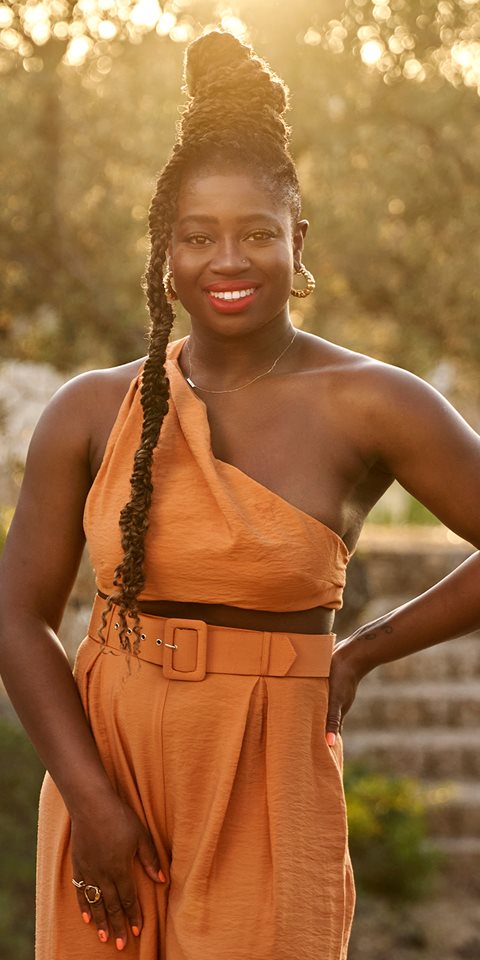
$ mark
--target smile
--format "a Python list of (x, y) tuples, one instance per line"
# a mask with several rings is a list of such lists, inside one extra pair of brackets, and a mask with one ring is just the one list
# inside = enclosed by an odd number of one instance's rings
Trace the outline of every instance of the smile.
[(254, 293), (256, 288), (250, 288), (250, 289), (219, 292), (207, 291), (209, 295), (217, 299), (226, 300), (237, 300), (245, 297), (250, 296)]
[(214, 291), (206, 290), (205, 292), (211, 306), (216, 312), (225, 314), (236, 313), (246, 310), (251, 303), (255, 301), (259, 291), (259, 287), (251, 287), (253, 288), (223, 291)]

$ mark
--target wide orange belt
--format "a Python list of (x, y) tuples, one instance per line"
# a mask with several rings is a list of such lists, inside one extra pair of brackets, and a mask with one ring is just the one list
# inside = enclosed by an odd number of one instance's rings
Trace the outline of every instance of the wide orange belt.
[[(328, 677), (336, 634), (306, 634), (247, 630), (239, 628), (210, 625), (201, 620), (159, 617), (140, 614), (141, 644), (139, 654), (140, 659), (162, 666), (165, 678), (190, 681), (202, 681), (207, 673), (213, 673), (288, 677)], [(122, 650), (119, 638), (120, 626), (118, 607), (114, 605), (107, 615), (107, 622), (102, 634), (108, 647)], [(107, 609), (107, 602), (97, 594), (93, 607), (88, 633), (92, 639), (101, 642), (98, 632), (101, 625), (103, 611)], [(134, 640), (133, 627), (129, 627), (130, 638)]]

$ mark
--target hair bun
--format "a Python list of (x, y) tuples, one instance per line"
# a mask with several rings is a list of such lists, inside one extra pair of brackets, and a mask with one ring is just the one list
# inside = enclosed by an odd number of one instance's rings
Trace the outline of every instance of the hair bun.
[(215, 79), (216, 75), (224, 73), (224, 68), (231, 69), (235, 64), (239, 64), (249, 59), (253, 50), (230, 33), (216, 29), (192, 41), (187, 48), (185, 62), (185, 85), (188, 93), (193, 97), (198, 94), (198, 85)]
[(281, 79), (274, 73), (266, 62), (255, 54), (251, 46), (241, 41), (229, 32), (215, 29), (191, 42), (186, 49), (184, 75), (184, 90), (193, 98), (200, 101), (217, 100), (221, 97), (233, 96), (240, 101), (244, 100), (250, 104), (260, 98), (264, 106), (270, 106), (277, 114), (282, 114), (288, 106), (288, 89)]

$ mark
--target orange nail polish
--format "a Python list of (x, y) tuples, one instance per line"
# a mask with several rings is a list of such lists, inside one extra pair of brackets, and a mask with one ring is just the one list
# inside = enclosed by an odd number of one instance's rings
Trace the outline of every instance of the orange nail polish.
[(91, 918), (89, 914), (85, 912), (82, 913), (82, 918), (85, 923), (88, 924), (90, 923)]
[(98, 933), (99, 940), (103, 943), (106, 943), (108, 939), (108, 934), (103, 930), (99, 930)]
[(328, 732), (326, 735), (326, 741), (329, 746), (332, 747), (335, 745), (336, 740), (336, 736), (334, 732)]
[(131, 928), (134, 935), (134, 936), (138, 937), (140, 933), (140, 932), (139, 928), (135, 925), (133, 925), (132, 928)]
[(161, 869), (160, 871), (159, 869), (158, 875), (159, 879), (164, 882), (166, 882), (166, 877)]
[(122, 951), (125, 945), (125, 940), (122, 938), (117, 938), (116, 940), (116, 944), (117, 950)]

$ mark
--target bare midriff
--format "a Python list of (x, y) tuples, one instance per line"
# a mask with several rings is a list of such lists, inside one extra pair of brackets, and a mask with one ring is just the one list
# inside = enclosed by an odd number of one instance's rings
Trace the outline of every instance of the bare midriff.
[[(221, 604), (192, 603), (163, 600), (153, 600), (151, 601), (142, 601), (139, 605), (141, 612), (154, 616), (202, 620), (213, 625), (271, 631), (291, 631), (292, 633), (323, 634), (331, 633), (335, 611), (321, 606), (302, 611), (291, 611), (279, 612), (247, 609)], [(101, 596), (106, 596), (99, 591)]]

